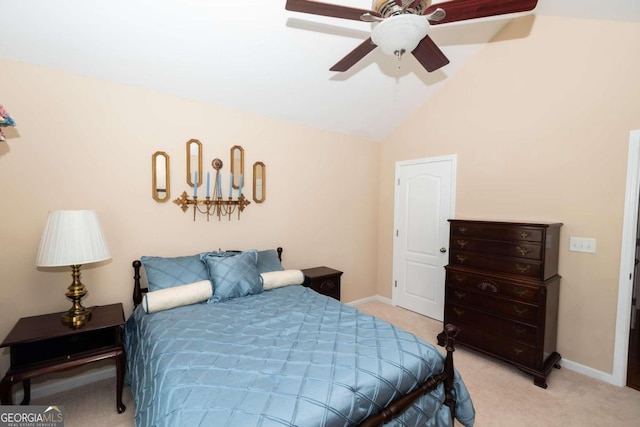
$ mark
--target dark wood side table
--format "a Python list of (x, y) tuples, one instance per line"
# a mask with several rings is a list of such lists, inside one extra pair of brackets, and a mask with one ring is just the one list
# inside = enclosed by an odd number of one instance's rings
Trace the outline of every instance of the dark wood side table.
[(344, 272), (323, 266), (301, 270), (305, 277), (303, 285), (309, 287), (317, 292), (333, 298), (339, 300), (341, 295), (340, 289), (341, 287), (341, 276)]
[(79, 367), (92, 362), (109, 359), (115, 359), (117, 375), (116, 406), (118, 413), (124, 412), (126, 408), (122, 401), (122, 393), (126, 359), (122, 339), (122, 327), (125, 323), (122, 303), (109, 305), (92, 307), (92, 317), (82, 328), (74, 329), (61, 323), (61, 313), (57, 313), (21, 318), (4, 340), (0, 347), (10, 347), (10, 367), (0, 384), (0, 397), (2, 405), (12, 405), (12, 385), (22, 381), (24, 389), (24, 398), (21, 404), (28, 405), (30, 400), (30, 379), (38, 376)]

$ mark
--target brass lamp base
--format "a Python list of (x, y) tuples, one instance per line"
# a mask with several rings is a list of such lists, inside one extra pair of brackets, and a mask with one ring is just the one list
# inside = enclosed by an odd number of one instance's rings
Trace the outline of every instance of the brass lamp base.
[(67, 325), (74, 328), (80, 328), (86, 324), (91, 318), (91, 311), (82, 307), (85, 311), (81, 313), (75, 313), (72, 309), (64, 313), (61, 318), (63, 324)]
[(91, 311), (82, 306), (81, 301), (82, 299), (87, 293), (86, 289), (80, 281), (80, 265), (72, 265), (72, 276), (73, 280), (72, 284), (68, 287), (68, 291), (65, 295), (72, 301), (73, 305), (67, 312), (63, 313), (61, 319), (62, 323), (73, 328), (80, 328), (86, 324), (91, 318)]

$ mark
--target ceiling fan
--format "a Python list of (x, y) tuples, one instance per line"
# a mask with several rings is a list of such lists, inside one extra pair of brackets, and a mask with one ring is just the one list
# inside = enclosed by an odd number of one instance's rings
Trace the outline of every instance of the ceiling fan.
[(331, 71), (345, 72), (379, 45), (385, 53), (396, 55), (399, 60), (404, 53), (411, 52), (427, 71), (432, 72), (448, 64), (449, 60), (428, 35), (430, 25), (441, 24), (533, 10), (537, 4), (537, 0), (451, 0), (431, 5), (431, 0), (373, 0), (372, 9), (370, 10), (308, 0), (287, 0), (285, 9), (291, 11), (375, 23), (370, 37), (330, 68)]

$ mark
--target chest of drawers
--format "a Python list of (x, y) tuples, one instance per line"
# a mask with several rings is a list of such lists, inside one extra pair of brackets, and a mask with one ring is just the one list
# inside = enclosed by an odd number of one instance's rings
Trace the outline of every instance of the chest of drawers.
[(446, 267), (445, 300), (444, 322), (456, 324), (461, 329), (455, 341), (512, 364), (533, 376), (535, 385), (546, 388), (546, 379), (553, 367), (559, 367), (560, 355), (556, 350), (557, 321), (560, 277), (558, 273), (558, 262), (560, 223), (527, 223), (460, 220), (450, 220), (449, 263)]

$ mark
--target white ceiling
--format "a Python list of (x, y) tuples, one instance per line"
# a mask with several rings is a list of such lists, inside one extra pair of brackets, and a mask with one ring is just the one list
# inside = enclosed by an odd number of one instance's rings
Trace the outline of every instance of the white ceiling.
[[(328, 69), (369, 36), (371, 24), (285, 11), (285, 0), (251, 0), (223, 2), (219, 0), (116, 0), (104, 1), (68, 0), (0, 0), (0, 57), (15, 59), (138, 86), (337, 132), (381, 141), (462, 66), (509, 21), (503, 18), (433, 26), (432, 37), (450, 60), (450, 64), (433, 73), (426, 72), (410, 54), (400, 62), (376, 49), (346, 73), (334, 73)], [(534, 14), (640, 22), (640, 0), (540, 0)], [(323, 0), (327, 2), (368, 9), (370, 0)]]

